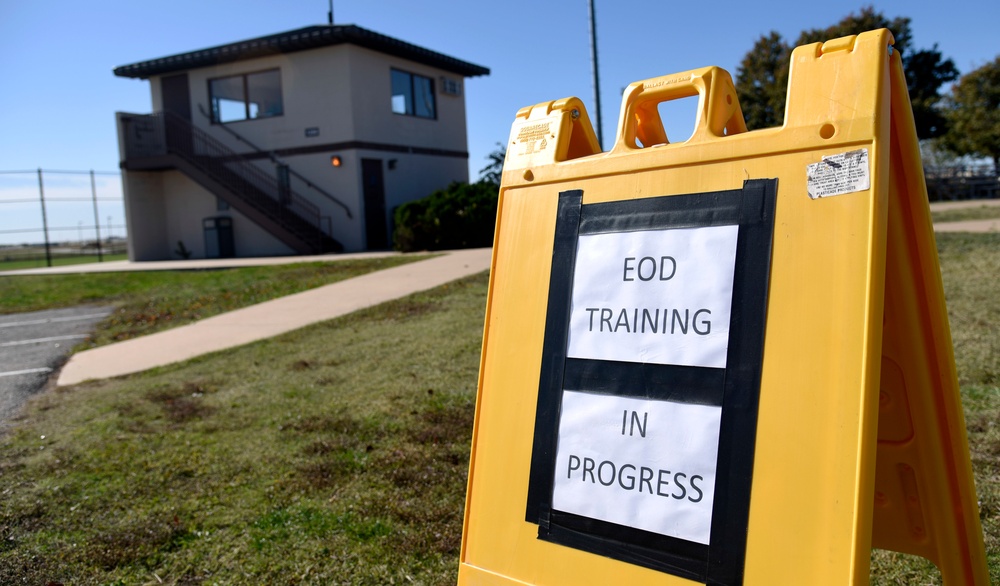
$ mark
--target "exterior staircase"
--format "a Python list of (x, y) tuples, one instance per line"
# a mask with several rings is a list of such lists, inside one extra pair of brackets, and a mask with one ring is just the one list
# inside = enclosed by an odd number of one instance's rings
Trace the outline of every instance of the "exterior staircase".
[(131, 115), (124, 118), (126, 151), (125, 169), (132, 171), (177, 169), (262, 227), (299, 254), (317, 254), (342, 251), (343, 246), (322, 228), (330, 219), (322, 215), (320, 208), (287, 186), (282, 186), (276, 178), (191, 123), (168, 111), (149, 115)]

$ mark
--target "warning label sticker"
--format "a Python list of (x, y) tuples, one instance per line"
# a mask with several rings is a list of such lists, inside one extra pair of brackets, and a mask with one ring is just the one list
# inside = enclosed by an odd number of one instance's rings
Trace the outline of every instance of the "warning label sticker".
[(851, 193), (868, 190), (870, 186), (870, 176), (867, 149), (860, 149), (843, 153), (823, 157), (822, 162), (807, 165), (807, 191), (810, 198), (814, 199)]
[(521, 155), (531, 154), (537, 151), (545, 150), (548, 144), (547, 137), (554, 137), (554, 135), (550, 135), (551, 123), (536, 123), (523, 126), (519, 130), (517, 138), (517, 142), (521, 144)]

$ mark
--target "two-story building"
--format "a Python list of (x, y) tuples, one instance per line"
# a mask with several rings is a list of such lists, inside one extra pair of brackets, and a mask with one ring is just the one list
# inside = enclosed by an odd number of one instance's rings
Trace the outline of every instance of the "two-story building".
[(489, 74), (485, 68), (352, 25), (316, 26), (117, 67), (114, 75), (150, 80), (153, 115), (117, 114), (130, 260), (139, 261), (168, 259), (288, 255), (389, 248), (394, 208), (458, 181), (469, 181), (464, 87), (466, 78)]

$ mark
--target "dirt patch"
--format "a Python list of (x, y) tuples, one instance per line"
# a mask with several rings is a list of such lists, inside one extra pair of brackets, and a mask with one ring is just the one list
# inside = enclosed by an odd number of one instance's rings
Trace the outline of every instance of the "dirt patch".
[(84, 556), (88, 562), (110, 571), (117, 567), (145, 560), (163, 551), (168, 551), (187, 533), (176, 519), (167, 521), (163, 520), (145, 520), (119, 526), (99, 533), (92, 538), (84, 550)]
[(204, 400), (205, 395), (216, 392), (217, 388), (210, 384), (189, 382), (178, 388), (174, 388), (150, 391), (146, 396), (147, 401), (159, 406), (166, 417), (174, 423), (180, 424), (202, 419), (213, 414), (217, 409), (213, 406), (206, 404)]

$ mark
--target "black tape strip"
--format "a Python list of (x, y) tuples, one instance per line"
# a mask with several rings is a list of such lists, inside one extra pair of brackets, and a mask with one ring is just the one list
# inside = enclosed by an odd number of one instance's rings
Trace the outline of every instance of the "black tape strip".
[[(705, 573), (705, 566), (708, 555), (708, 546), (692, 542), (559, 511), (551, 511), (551, 523), (546, 529), (547, 534), (543, 539), (620, 560), (695, 580), (702, 580)], [(595, 547), (594, 534), (611, 536), (611, 539), (603, 540)], [(692, 564), (696, 559), (700, 563)]]
[(742, 584), (745, 557), (761, 374), (773, 232), (773, 216), (776, 203), (777, 180), (755, 180), (744, 183), (734, 280), (734, 292), (727, 363), (724, 404), (720, 429), (718, 471), (726, 471), (725, 475), (717, 474), (711, 541), (715, 545), (710, 550), (706, 583), (712, 585)]
[(551, 427), (558, 419), (562, 392), (551, 392), (552, 388), (561, 390), (566, 358), (566, 345), (570, 316), (570, 300), (580, 220), (583, 192), (579, 190), (560, 192), (558, 204), (547, 314), (545, 328), (530, 473), (526, 510), (526, 521), (539, 524), (543, 502), (547, 507), (551, 502), (553, 481), (552, 476), (556, 437)]
[[(714, 585), (740, 585), (743, 577), (757, 415), (777, 180), (758, 180), (745, 183), (741, 190), (640, 199), (582, 206), (582, 191), (561, 192), (555, 238), (525, 520), (539, 524), (538, 538)], [(703, 227), (739, 224), (727, 365), (725, 370), (566, 358), (566, 351), (577, 242), (581, 234)], [(551, 509), (561, 399), (564, 389), (723, 407), (710, 542), (708, 546)]]
[[(742, 198), (742, 189), (708, 193), (632, 200), (592, 204), (584, 207), (581, 216), (580, 234), (590, 234), (616, 232), (625, 232), (655, 229), (719, 226), (724, 225), (736, 225), (739, 221), (739, 203)], [(650, 205), (651, 199), (656, 200), (654, 205)]]
[(704, 405), (721, 406), (723, 401), (725, 369), (682, 366), (573, 359), (566, 360), (563, 389), (648, 399), (662, 400)]

